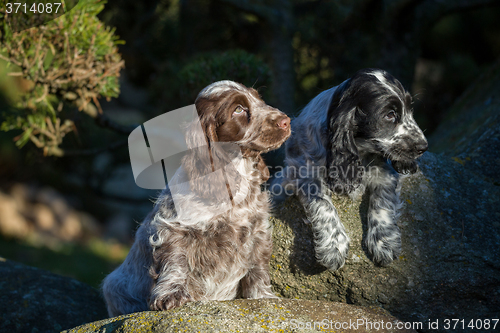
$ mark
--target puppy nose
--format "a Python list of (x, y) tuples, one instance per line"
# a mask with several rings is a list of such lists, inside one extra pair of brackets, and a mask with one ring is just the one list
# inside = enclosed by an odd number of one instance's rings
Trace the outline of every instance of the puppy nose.
[(290, 118), (286, 116), (285, 117), (278, 121), (277, 126), (284, 130), (288, 129), (290, 125)]
[(428, 147), (428, 143), (426, 142), (420, 142), (422, 143), (417, 143), (415, 147), (416, 151), (420, 154), (423, 154), (426, 150), (427, 152)]

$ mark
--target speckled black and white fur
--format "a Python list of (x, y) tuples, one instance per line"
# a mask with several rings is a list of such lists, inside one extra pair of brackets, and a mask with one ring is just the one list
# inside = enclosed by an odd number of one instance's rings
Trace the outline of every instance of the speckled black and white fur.
[[(343, 266), (348, 255), (349, 238), (331, 200), (331, 191), (355, 197), (369, 190), (369, 200), (367, 233), (364, 242), (374, 262), (380, 265), (388, 265), (399, 256), (401, 249), (401, 233), (397, 225), (398, 211), (400, 207), (399, 192), (399, 174), (414, 173), (417, 169), (416, 159), (427, 150), (427, 140), (413, 118), (412, 99), (398, 80), (385, 71), (377, 69), (363, 69), (339, 85), (323, 92), (314, 98), (292, 122), (293, 134), (286, 144), (285, 170), (277, 175), (271, 185), (271, 193), (278, 194), (297, 194), (313, 229), (316, 257), (319, 262), (332, 271)], [(276, 195), (276, 201), (280, 201), (280, 195)]]
[[(182, 165), (157, 200), (152, 211), (145, 219), (137, 231), (134, 243), (125, 261), (103, 281), (103, 292), (110, 316), (148, 310), (168, 310), (190, 301), (203, 300), (230, 300), (239, 295), (244, 298), (266, 298), (275, 297), (272, 293), (269, 274), (269, 261), (272, 249), (271, 231), (268, 219), (269, 210), (268, 193), (261, 190), (261, 184), (268, 179), (269, 173), (260, 154), (277, 148), (290, 136), (290, 119), (280, 111), (265, 104), (255, 90), (231, 81), (218, 81), (201, 91), (195, 103), (202, 130), (200, 135), (188, 131), (186, 141), (191, 151), (182, 159)], [(226, 151), (218, 149), (219, 142), (234, 143), (241, 153), (240, 159), (225, 160)], [(213, 183), (203, 180), (202, 175), (212, 175), (223, 167), (226, 171), (225, 178)], [(231, 205), (229, 210), (217, 197), (226, 193), (230, 190)], [(179, 192), (173, 197), (173, 184), (186, 184), (187, 192)], [(228, 178), (234, 176), (235, 185), (229, 189)]]

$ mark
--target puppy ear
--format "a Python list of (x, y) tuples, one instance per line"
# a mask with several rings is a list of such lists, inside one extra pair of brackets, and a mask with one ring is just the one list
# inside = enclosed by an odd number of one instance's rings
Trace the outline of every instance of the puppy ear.
[[(228, 188), (224, 167), (228, 165), (231, 161), (231, 157), (226, 151), (228, 147), (220, 147), (221, 143), (217, 142), (216, 127), (216, 122), (212, 119), (205, 119), (200, 116), (200, 122), (196, 121), (189, 125), (186, 132), (186, 140), (189, 150), (183, 158), (182, 163), (186, 177), (189, 182), (189, 190), (200, 199), (208, 203), (220, 203), (228, 200)], [(230, 193), (229, 198), (231, 199)]]
[(361, 162), (354, 139), (356, 128), (356, 117), (357, 109), (356, 105), (352, 102), (352, 98), (346, 99), (344, 95), (349, 94), (349, 89), (341, 86), (342, 90), (334, 95), (328, 111), (328, 117), (329, 139), (327, 152), (328, 182), (332, 190), (336, 192), (345, 192), (349, 193), (353, 191), (360, 185), (362, 178), (362, 173)]
[(216, 120), (210, 119), (208, 123), (204, 126), (203, 130), (205, 134), (207, 143), (209, 147), (213, 144), (212, 143), (219, 141), (216, 133), (216, 128), (215, 121)]

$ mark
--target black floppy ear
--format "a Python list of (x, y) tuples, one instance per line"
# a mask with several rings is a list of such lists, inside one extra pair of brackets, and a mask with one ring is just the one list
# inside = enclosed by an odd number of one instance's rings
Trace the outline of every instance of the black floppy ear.
[(362, 178), (361, 162), (354, 139), (356, 128), (356, 117), (357, 107), (352, 100), (352, 96), (348, 96), (349, 90), (344, 87), (338, 87), (343, 89), (334, 95), (328, 111), (328, 130), (329, 137), (327, 153), (328, 181), (331, 189), (336, 192), (350, 193), (360, 185)]

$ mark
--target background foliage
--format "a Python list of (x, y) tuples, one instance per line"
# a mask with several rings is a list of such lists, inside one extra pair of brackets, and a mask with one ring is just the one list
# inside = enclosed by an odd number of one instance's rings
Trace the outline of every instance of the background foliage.
[[(71, 12), (45, 24), (17, 32), (13, 31), (13, 27), (4, 21), (0, 31), (1, 45), (1, 58), (16, 67), (9, 74), (23, 77), (30, 82), (31, 86), (21, 97), (7, 115), (1, 125), (1, 130), (22, 130), (22, 134), (16, 137), (16, 144), (21, 147), (31, 140), (38, 148), (43, 148), (44, 155), (63, 155), (58, 146), (62, 143), (63, 137), (74, 129), (74, 122), (68, 117), (64, 117), (62, 113), (65, 104), (74, 105), (91, 116), (96, 117), (97, 112), (102, 113), (98, 99), (102, 97), (117, 97), (119, 93), (118, 76), (124, 64), (118, 52), (117, 45), (121, 43), (114, 34), (114, 30), (104, 25), (96, 16), (104, 7), (104, 3), (96, 0), (82, 0)], [(4, 8), (7, 1), (1, 0), (0, 5)]]
[[(223, 52), (208, 52), (198, 54), (186, 63), (180, 70), (177, 75), (170, 75), (171, 73), (160, 72), (159, 77), (155, 82), (152, 89), (153, 93), (153, 98), (159, 98), (167, 107), (163, 110), (166, 112), (174, 108), (192, 104), (199, 92), (210, 83), (230, 78), (235, 81), (239, 82), (251, 87), (255, 86), (260, 87), (271, 82), (271, 75), (268, 66), (260, 59), (254, 55), (242, 50), (237, 49)], [(164, 87), (176, 87), (176, 89), (166, 91)], [(265, 90), (263, 95), (270, 95)]]

